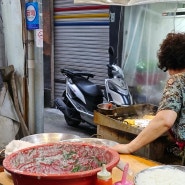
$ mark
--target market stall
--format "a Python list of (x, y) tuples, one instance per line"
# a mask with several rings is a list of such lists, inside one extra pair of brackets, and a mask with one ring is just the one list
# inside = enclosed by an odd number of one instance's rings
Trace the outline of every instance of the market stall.
[[(97, 134), (99, 138), (102, 138), (112, 140), (121, 143), (127, 143), (137, 136), (139, 134), (149, 121), (149, 116), (155, 115), (157, 108), (156, 106), (149, 104), (137, 104), (130, 106), (126, 107), (122, 107), (116, 108), (114, 115), (106, 115), (101, 113), (97, 111), (94, 112), (94, 121), (97, 125)], [(163, 162), (165, 157), (164, 155), (166, 146), (169, 144), (168, 135), (167, 133), (157, 139), (153, 142), (147, 145), (136, 152), (134, 154), (153, 160), (161, 162)], [(135, 120), (135, 123), (132, 122)]]

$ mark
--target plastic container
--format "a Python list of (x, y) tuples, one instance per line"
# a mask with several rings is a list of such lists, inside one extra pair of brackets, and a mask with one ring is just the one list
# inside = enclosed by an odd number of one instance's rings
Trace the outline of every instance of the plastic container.
[[(87, 143), (57, 142), (59, 143), (54, 143), (38, 145), (30, 147), (14, 152), (6, 157), (3, 162), (4, 169), (11, 174), (13, 181), (15, 185), (74, 185), (96, 185), (97, 174), (101, 169), (100, 162), (106, 164), (107, 170), (111, 171), (113, 167), (117, 165), (120, 159), (119, 154), (115, 151), (105, 146), (96, 145), (92, 145)], [(65, 164), (63, 162), (65, 158)]]
[(101, 171), (97, 173), (97, 178), (96, 185), (112, 185), (112, 175), (108, 170), (107, 172), (106, 166), (104, 163), (102, 166), (102, 170)]
[(122, 177), (121, 181), (115, 182), (114, 185), (132, 185), (134, 184), (128, 181), (127, 180), (126, 178), (128, 173), (129, 165), (127, 162), (124, 168)]

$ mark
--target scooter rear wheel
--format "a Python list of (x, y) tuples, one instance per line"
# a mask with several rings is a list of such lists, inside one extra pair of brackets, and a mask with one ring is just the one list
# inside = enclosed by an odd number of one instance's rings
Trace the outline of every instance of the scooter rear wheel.
[(70, 126), (77, 127), (81, 122), (78, 120), (74, 120), (70, 118), (65, 115), (64, 116), (64, 117), (66, 121), (66, 123)]

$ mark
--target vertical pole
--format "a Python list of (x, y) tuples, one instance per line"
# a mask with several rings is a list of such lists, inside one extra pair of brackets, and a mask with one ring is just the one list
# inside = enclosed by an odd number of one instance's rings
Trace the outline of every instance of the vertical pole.
[[(44, 132), (44, 79), (43, 60), (43, 46), (35, 44), (34, 47), (35, 45), (35, 117), (36, 133), (40, 133)], [(42, 4), (42, 0), (37, 0), (37, 1), (39, 5), (39, 30), (43, 33), (42, 29), (43, 29)], [(38, 35), (35, 34), (35, 40), (37, 44), (38, 38), (39, 40)], [(39, 34), (39, 38), (43, 36)], [(36, 31), (35, 32), (36, 34)], [(43, 43), (43, 40), (42, 41)]]
[(34, 32), (32, 31), (28, 31), (28, 64), (28, 89), (29, 95), (28, 100), (29, 98), (28, 109), (28, 125), (30, 133), (33, 134), (35, 133), (35, 82), (35, 77), (34, 54)]
[[(38, 2), (39, 8), (38, 6), (39, 18), (39, 29), (29, 30), (28, 31), (28, 78), (29, 104), (28, 109), (29, 107), (28, 113), (29, 129), (31, 134), (40, 133), (44, 132), (44, 84), (43, 75), (44, 77), (43, 70), (43, 48), (42, 44), (40, 44), (44, 40), (40, 39), (42, 36), (42, 26), (43, 28), (42, 21), (42, 0), (24, 0), (27, 2)], [(38, 31), (40, 31), (39, 34), (39, 39), (38, 37)], [(38, 43), (37, 45), (38, 41), (39, 40), (39, 45)]]

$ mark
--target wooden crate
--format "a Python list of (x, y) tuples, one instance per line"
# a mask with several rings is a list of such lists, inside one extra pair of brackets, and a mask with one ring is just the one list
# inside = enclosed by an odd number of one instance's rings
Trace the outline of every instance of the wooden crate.
[[(102, 138), (111, 140), (116, 141), (120, 143), (127, 143), (133, 139), (142, 131), (142, 127), (136, 127), (125, 124), (113, 118), (109, 115), (105, 115), (100, 113), (96, 110), (94, 113), (94, 123), (97, 124), (97, 134), (99, 138)], [(166, 147), (168, 143), (167, 136), (167, 134), (164, 134), (164, 135), (160, 137), (151, 143), (142, 148), (133, 154), (135, 154), (153, 160), (157, 161), (162, 162), (162, 161), (164, 157), (164, 152)], [(119, 115), (125, 115), (128, 113), (136, 116), (137, 115), (137, 111), (133, 114), (133, 112), (127, 111), (133, 109), (128, 107), (127, 106), (126, 111), (125, 108), (118, 108), (117, 113)], [(141, 113), (139, 110), (139, 116), (143, 116), (143, 114), (146, 114), (152, 110), (154, 110), (152, 106), (146, 106)]]

